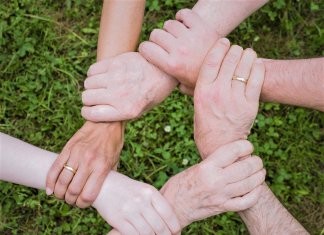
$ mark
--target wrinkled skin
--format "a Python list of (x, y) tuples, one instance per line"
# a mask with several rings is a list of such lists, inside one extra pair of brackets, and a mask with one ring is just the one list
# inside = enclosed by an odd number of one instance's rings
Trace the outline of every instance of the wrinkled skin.
[[(196, 144), (203, 159), (217, 148), (227, 143), (240, 139), (246, 139), (249, 133), (258, 112), (259, 98), (265, 74), (265, 69), (263, 64), (258, 58), (256, 61), (256, 53), (251, 49), (244, 50), (240, 47), (235, 45), (231, 47), (228, 39), (220, 39), (211, 50), (207, 56), (201, 69), (195, 90), (194, 98), (195, 114), (194, 133)], [(247, 84), (236, 80), (232, 80), (234, 75), (248, 79)]]
[[(123, 145), (123, 138), (124, 128), (122, 123), (96, 123), (86, 122), (72, 137), (67, 143), (53, 164), (47, 176), (46, 183), (46, 191), (48, 195), (54, 193), (57, 198), (64, 199), (69, 205), (76, 205), (81, 208), (89, 207), (96, 198), (105, 179), (111, 169), (115, 167), (118, 162), (120, 153)], [(66, 164), (75, 169), (76, 175), (62, 167)]]
[[(172, 207), (180, 223), (182, 229), (193, 222), (228, 211), (239, 211), (244, 210), (252, 206), (257, 202), (260, 195), (260, 185), (264, 182), (265, 176), (262, 160), (257, 156), (249, 157), (253, 150), (252, 144), (245, 140), (240, 140), (223, 146), (210, 155), (205, 161), (191, 167), (168, 180), (161, 190), (161, 192), (165, 198)], [(112, 230), (108, 235), (119, 234), (117, 230)]]
[(175, 214), (167, 201), (154, 187), (131, 179), (114, 171), (111, 171), (106, 180), (98, 196), (93, 205), (104, 219), (112, 226), (125, 235), (134, 235), (138, 234), (149, 235), (159, 234), (166, 235), (177, 234), (180, 230), (180, 226)]
[[(82, 93), (82, 99), (84, 106), (81, 113), (84, 118), (90, 121), (99, 122), (117, 121), (134, 119), (140, 117), (142, 113), (149, 110), (154, 106), (162, 102), (172, 91), (177, 86), (177, 81), (151, 64), (138, 53), (134, 52), (129, 52), (109, 59), (98, 62), (90, 67), (87, 78), (84, 84), (86, 90)], [(105, 72), (95, 74), (92, 72), (99, 69)]]
[(180, 90), (185, 93), (192, 95), (201, 66), (206, 55), (211, 47), (220, 37), (217, 32), (212, 29), (198, 14), (191, 10), (187, 9), (183, 9), (176, 13), (176, 20), (169, 20), (164, 23), (163, 29), (154, 29), (151, 33), (149, 40), (140, 44), (139, 51), (147, 60), (175, 78), (181, 83)]

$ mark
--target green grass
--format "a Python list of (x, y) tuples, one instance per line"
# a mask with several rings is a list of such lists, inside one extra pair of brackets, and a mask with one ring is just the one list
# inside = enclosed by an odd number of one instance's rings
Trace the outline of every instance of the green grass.
[[(59, 152), (66, 142), (83, 123), (80, 113), (82, 84), (89, 65), (94, 62), (101, 6), (101, 1), (61, 0), (57, 1), (15, 0), (2, 0), (0, 7), (0, 131), (11, 135), (48, 150)], [(263, 159), (268, 172), (267, 181), (277, 196), (297, 219), (313, 234), (324, 234), (324, 191), (323, 160), (324, 152), (323, 133), (324, 115), (319, 112), (305, 109), (273, 104), (262, 104), (260, 113), (250, 139), (254, 143), (256, 151)], [(193, 139), (193, 107), (191, 98), (175, 92), (162, 105), (147, 114), (142, 118), (127, 125), (125, 145), (122, 155), (121, 171), (131, 177), (160, 187), (171, 176), (196, 163), (199, 159)], [(243, 23), (229, 36), (232, 42), (247, 47), (253, 47), (261, 57), (274, 58), (300, 58), (324, 56), (323, 28), (323, 5), (320, 0), (305, 1), (281, 0), (274, 0)], [(104, 234), (110, 228), (93, 209), (80, 210), (69, 206), (40, 191), (7, 183), (0, 182), (0, 234)], [(183, 234), (247, 234), (246, 229), (237, 215), (232, 212), (190, 225)], [(172, 18), (176, 11), (184, 7), (191, 7), (194, 1), (176, 0), (168, 0), (164, 1), (150, 0), (147, 4), (142, 40), (146, 38), (154, 27), (160, 27), (166, 19)], [(167, 133), (163, 130), (166, 125), (171, 125), (171, 132)]]

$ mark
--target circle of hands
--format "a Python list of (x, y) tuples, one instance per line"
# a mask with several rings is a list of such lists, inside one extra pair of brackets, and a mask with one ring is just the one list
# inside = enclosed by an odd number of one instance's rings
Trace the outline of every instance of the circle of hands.
[[(139, 52), (130, 52), (95, 63), (90, 67), (84, 84), (82, 116), (87, 120), (94, 122), (118, 122), (119, 124), (108, 128), (115, 128), (114, 137), (110, 137), (109, 141), (97, 139), (89, 151), (87, 143), (93, 141), (94, 135), (85, 125), (67, 144), (53, 165), (47, 179), (47, 191), (71, 204), (83, 208), (91, 205), (95, 207), (102, 217), (115, 229), (108, 234), (179, 234), (184, 227), (195, 221), (229, 211), (243, 211), (256, 204), (261, 194), (266, 172), (260, 157), (252, 155), (253, 147), (247, 139), (258, 111), (260, 93), (265, 75), (265, 67), (252, 49), (243, 49), (239, 46), (230, 44), (229, 40), (220, 37), (193, 11), (185, 9), (178, 12), (175, 20), (166, 21), (163, 28), (153, 30), (148, 41), (143, 42), (139, 47)], [(118, 163), (118, 156), (122, 148), (123, 126), (122, 121), (139, 118), (142, 114), (163, 101), (178, 84), (182, 92), (194, 96), (194, 135), (196, 144), (203, 161), (170, 178), (160, 191), (149, 185), (129, 178), (111, 169)], [(60, 171), (65, 163), (77, 169), (76, 176), (67, 171)], [(245, 78), (247, 82), (233, 80), (233, 76)], [(105, 135), (108, 130), (103, 129), (98, 131)], [(115, 156), (114, 163), (111, 163), (111, 156)], [(82, 161), (77, 157), (84, 153)], [(108, 162), (107, 153), (111, 155)]]

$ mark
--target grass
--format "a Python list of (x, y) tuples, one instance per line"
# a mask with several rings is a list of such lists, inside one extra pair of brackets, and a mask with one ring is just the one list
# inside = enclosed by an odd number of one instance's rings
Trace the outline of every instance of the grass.
[[(0, 131), (11, 135), (48, 150), (59, 152), (70, 137), (83, 123), (80, 113), (82, 84), (89, 65), (95, 61), (96, 46), (101, 6), (101, 1), (95, 0), (84, 1), (76, 0), (41, 1), (29, 0), (4, 0), (0, 6)], [(249, 140), (254, 143), (256, 151), (263, 159), (268, 172), (267, 181), (277, 196), (296, 218), (313, 234), (324, 234), (324, 189), (323, 161), (324, 151), (323, 134), (324, 114), (316, 111), (274, 104), (263, 104)], [(125, 145), (122, 155), (121, 171), (131, 177), (160, 187), (171, 176), (196, 163), (199, 159), (193, 139), (193, 107), (191, 98), (175, 92), (163, 104), (148, 113), (142, 118), (127, 125)], [(261, 57), (278, 59), (291, 58), (302, 58), (324, 56), (323, 45), (323, 3), (319, 0), (302, 1), (294, 0), (274, 0), (240, 25), (229, 37), (232, 42), (247, 47), (253, 47)], [(79, 210), (51, 197), (46, 197), (44, 192), (0, 181), (0, 234), (102, 234), (108, 231), (109, 227), (93, 209)], [(165, 20), (173, 17), (176, 11), (184, 7), (191, 7), (195, 1), (175, 0), (148, 0), (141, 40), (146, 39), (152, 29), (161, 26)], [(238, 215), (232, 213), (226, 214), (195, 223), (188, 227), (183, 234), (248, 234)], [(172, 127), (170, 132), (164, 132), (165, 125)]]

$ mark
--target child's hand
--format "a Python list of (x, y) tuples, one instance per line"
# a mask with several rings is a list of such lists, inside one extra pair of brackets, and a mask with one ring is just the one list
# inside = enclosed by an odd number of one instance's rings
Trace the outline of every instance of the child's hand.
[[(113, 58), (101, 61), (91, 66), (88, 72), (88, 77), (85, 81), (84, 85), (86, 90), (82, 95), (82, 99), (84, 106), (82, 109), (82, 116), (89, 121), (98, 122), (104, 122), (119, 121), (133, 119), (140, 117), (142, 113), (150, 109), (161, 102), (170, 94), (177, 84), (177, 81), (148, 62), (139, 53), (131, 52), (117, 56)], [(105, 71), (98, 74), (97, 71)]]
[(235, 45), (230, 48), (230, 42), (226, 39), (220, 39), (210, 51), (206, 57), (200, 71), (194, 94), (195, 120), (194, 132), (196, 144), (201, 155), (204, 158), (220, 146), (239, 139), (246, 139), (249, 133), (258, 112), (259, 98), (265, 75), (265, 68), (263, 64), (260, 60), (256, 60), (256, 53), (251, 49), (244, 50), (240, 47)]
[(98, 196), (93, 205), (104, 219), (112, 226), (124, 235), (149, 234), (161, 234), (166, 235), (179, 233), (180, 229), (180, 226), (175, 214), (165, 198), (152, 186), (136, 181), (114, 171), (111, 171), (106, 180)]
[(156, 29), (152, 31), (149, 41), (142, 43), (139, 48), (139, 52), (151, 63), (155, 65), (165, 72), (176, 78), (181, 84), (180, 89), (186, 93), (191, 93), (191, 92), (195, 86), (201, 65), (208, 51), (217, 40), (219, 36), (200, 16), (193, 11), (188, 9), (182, 9), (176, 15), (176, 20), (169, 20), (164, 23), (163, 29)]

